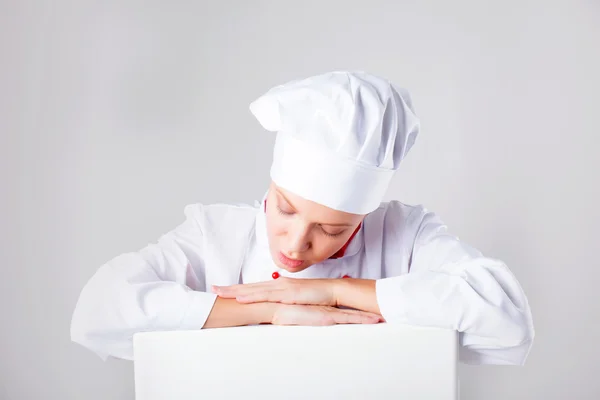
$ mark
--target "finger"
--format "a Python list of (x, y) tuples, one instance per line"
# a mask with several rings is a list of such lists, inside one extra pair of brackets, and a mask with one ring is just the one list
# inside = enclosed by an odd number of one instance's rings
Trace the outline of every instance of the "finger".
[(268, 288), (271, 289), (274, 287), (283, 287), (290, 281), (297, 280), (293, 278), (281, 277), (275, 280), (260, 282), (249, 284), (238, 284), (222, 286), (216, 285), (212, 285), (212, 289), (214, 292), (229, 293), (236, 293), (243, 294), (250, 293), (255, 290)]
[(368, 316), (352, 314), (347, 314), (342, 313), (334, 318), (337, 324), (375, 324), (379, 322), (378, 319)]
[(368, 315), (376, 318), (381, 321), (383, 318), (382, 316), (376, 313), (369, 312), (360, 310), (350, 309), (340, 309), (341, 312), (343, 312), (351, 314), (357, 314)]
[(264, 290), (251, 292), (249, 293), (245, 293), (245, 291), (227, 291), (215, 290), (214, 293), (223, 298), (237, 299), (238, 298), (247, 296), (258, 295), (265, 292)]
[(217, 287), (223, 289), (242, 289), (259, 288), (267, 286), (279, 285), (286, 282), (298, 280), (300, 279), (284, 277), (283, 276), (276, 279), (270, 280), (253, 283), (249, 283), (229, 285), (218, 286), (217, 284), (212, 286)]
[(251, 293), (242, 295), (235, 296), (237, 301), (244, 304), (260, 302), (282, 302), (284, 299), (284, 294), (282, 290), (269, 290), (265, 291), (255, 292)]
[(375, 324), (379, 322), (379, 316), (369, 315), (369, 313), (349, 313), (340, 311), (333, 314), (333, 318), (337, 324)]
[(228, 291), (238, 290), (246, 288), (254, 288), (259, 286), (264, 285), (264, 282), (260, 282), (258, 283), (248, 284), (244, 284), (224, 285), (225, 286), (213, 285), (212, 287), (219, 290)]
[(213, 285), (212, 288), (213, 292), (220, 295), (234, 298), (238, 295), (242, 295), (251, 293), (258, 290), (262, 290), (266, 288), (268, 284), (262, 283), (257, 283), (255, 284), (246, 284), (226, 286), (221, 286)]

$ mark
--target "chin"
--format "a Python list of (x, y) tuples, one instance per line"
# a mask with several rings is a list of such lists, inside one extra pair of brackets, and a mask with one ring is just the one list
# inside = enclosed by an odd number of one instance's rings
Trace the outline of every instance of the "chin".
[(297, 269), (291, 269), (288, 267), (284, 265), (278, 265), (279, 267), (288, 272), (293, 274), (299, 272), (301, 271)]
[(287, 271), (288, 272), (293, 273), (297, 273), (304, 270), (310, 266), (305, 266), (303, 263), (300, 267), (296, 268), (293, 268), (281, 263), (277, 261), (275, 262), (278, 267)]

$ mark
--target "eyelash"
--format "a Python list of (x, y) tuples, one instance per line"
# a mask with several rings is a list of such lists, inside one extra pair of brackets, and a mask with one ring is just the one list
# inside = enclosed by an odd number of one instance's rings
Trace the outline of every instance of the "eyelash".
[[(321, 228), (321, 232), (325, 235), (329, 237), (334, 238), (340, 236), (344, 231), (334, 234), (329, 233), (322, 229), (322, 226)], [(284, 211), (278, 206), (276, 206), (278, 213), (284, 216), (289, 216), (293, 214), (294, 213), (289, 213)]]
[(276, 208), (279, 214), (286, 216), (288, 216), (292, 215), (292, 213), (288, 213), (284, 211), (280, 208), (278, 207), (280, 206), (276, 206)]
[(336, 237), (340, 236), (343, 232), (344, 231), (334, 234), (332, 234), (325, 231), (321, 228), (321, 232), (325, 235), (329, 237), (335, 238)]

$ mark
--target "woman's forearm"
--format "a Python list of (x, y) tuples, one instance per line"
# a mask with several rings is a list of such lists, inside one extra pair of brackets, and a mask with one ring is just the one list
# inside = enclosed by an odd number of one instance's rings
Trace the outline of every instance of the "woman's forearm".
[(238, 303), (236, 299), (228, 299), (217, 297), (213, 307), (203, 327), (204, 328), (213, 328), (252, 325), (264, 323), (271, 323), (274, 311), (277, 304), (273, 303), (265, 303), (243, 304)]
[(364, 311), (375, 313), (381, 315), (376, 295), (376, 281), (369, 279), (358, 279), (348, 278), (346, 279), (339, 279), (335, 280), (335, 294), (337, 306), (342, 306)]

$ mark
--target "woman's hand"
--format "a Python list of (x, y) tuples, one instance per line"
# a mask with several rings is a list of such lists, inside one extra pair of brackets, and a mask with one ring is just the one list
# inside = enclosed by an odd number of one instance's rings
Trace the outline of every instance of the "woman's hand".
[(298, 279), (292, 278), (280, 277), (271, 281), (249, 284), (243, 284), (228, 286), (213, 286), (213, 292), (223, 298), (235, 298), (238, 302), (243, 303), (271, 302), (276, 303), (330, 306), (337, 306), (337, 298), (335, 290), (336, 286), (336, 279)]
[(274, 325), (292, 325), (315, 326), (320, 326), (342, 324), (376, 324), (384, 321), (380, 315), (362, 311), (343, 309), (327, 306), (303, 305), (296, 305), (280, 304), (275, 309), (271, 323)]

